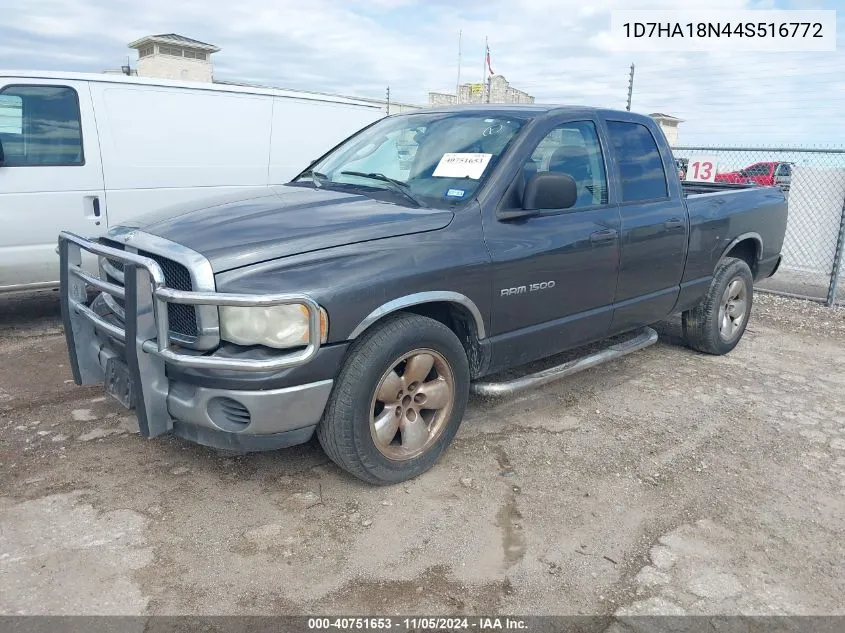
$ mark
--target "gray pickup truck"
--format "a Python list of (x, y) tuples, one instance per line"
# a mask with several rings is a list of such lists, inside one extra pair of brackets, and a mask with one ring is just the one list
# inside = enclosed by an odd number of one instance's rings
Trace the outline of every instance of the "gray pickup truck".
[[(315, 433), (326, 452), (339, 466), (365, 481), (386, 485), (414, 477), (432, 466), (454, 437), (471, 392), (501, 394), (543, 382), (646, 345), (657, 339), (648, 325), (680, 312), (687, 344), (705, 353), (726, 354), (740, 341), (750, 315), (754, 280), (771, 276), (778, 268), (788, 212), (781, 188), (681, 183), (666, 139), (652, 119), (631, 113), (589, 108), (491, 105), (430, 110), (384, 118), (336, 146), (290, 182), (192, 208), (163, 209), (95, 241), (64, 232), (60, 237), (63, 318), (74, 377), (78, 384), (104, 383), (107, 391), (137, 414), (142, 435), (155, 436), (170, 432), (201, 444), (239, 451), (274, 449), (308, 441)], [(494, 380), (502, 371), (628, 332), (630, 338), (585, 357), (512, 380)], [(80, 265), (83, 250), (100, 256), (98, 277)]]

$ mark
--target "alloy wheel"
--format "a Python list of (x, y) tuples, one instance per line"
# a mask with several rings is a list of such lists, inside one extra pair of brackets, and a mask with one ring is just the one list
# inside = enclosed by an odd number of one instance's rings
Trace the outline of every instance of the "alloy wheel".
[(431, 349), (418, 349), (407, 353), (398, 358), (381, 377), (372, 400), (370, 414), (370, 427), (372, 438), (378, 450), (387, 458), (398, 461), (411, 459), (425, 452), (435, 443), (445, 428), (453, 407), (455, 396), (454, 373), (443, 355)]

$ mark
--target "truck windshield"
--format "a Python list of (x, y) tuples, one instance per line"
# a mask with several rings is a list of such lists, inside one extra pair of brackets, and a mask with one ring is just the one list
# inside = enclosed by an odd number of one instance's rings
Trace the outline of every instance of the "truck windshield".
[(385, 118), (344, 143), (300, 175), (297, 180), (311, 179), (316, 187), (341, 186), (359, 188), (363, 191), (376, 189), (392, 191), (397, 203), (442, 208), (454, 206), (470, 199), (489, 174), (525, 122), (525, 118), (479, 113), (441, 113), (414, 114)]

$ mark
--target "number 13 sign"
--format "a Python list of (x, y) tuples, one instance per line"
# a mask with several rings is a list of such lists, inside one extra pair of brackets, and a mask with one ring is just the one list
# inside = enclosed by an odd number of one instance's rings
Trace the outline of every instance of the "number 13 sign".
[(717, 162), (717, 157), (696, 157), (690, 159), (687, 170), (686, 179), (690, 181), (705, 182), (715, 182)]

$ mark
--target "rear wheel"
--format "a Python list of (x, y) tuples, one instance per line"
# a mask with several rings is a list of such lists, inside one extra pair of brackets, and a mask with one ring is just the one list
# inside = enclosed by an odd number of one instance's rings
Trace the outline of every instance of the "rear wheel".
[(329, 457), (342, 468), (364, 481), (382, 485), (396, 483), (412, 478), (431, 468), (454, 437), (464, 413), (469, 391), (469, 368), (464, 348), (455, 334), (439, 322), (417, 315), (399, 314), (374, 327), (355, 343), (337, 379), (324, 416), (317, 430), (318, 439)]
[(683, 332), (686, 343), (692, 348), (702, 352), (718, 355), (730, 352), (739, 342), (746, 328), (752, 307), (753, 295), (753, 278), (747, 263), (741, 259), (727, 258), (719, 265), (706, 296), (696, 307), (683, 313), (682, 318)]

